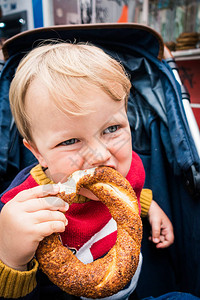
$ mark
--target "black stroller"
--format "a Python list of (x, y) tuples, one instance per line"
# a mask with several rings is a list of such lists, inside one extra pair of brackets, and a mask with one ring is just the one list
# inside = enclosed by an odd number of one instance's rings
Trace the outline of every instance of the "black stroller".
[(145, 186), (152, 189), (154, 198), (171, 219), (174, 226), (175, 242), (171, 247), (163, 250), (156, 249), (148, 239), (150, 229), (147, 221), (143, 219), (144, 229), (144, 237), (142, 245), (143, 258), (143, 266), (137, 289), (137, 294), (140, 299), (149, 296), (156, 296), (173, 291), (188, 292), (200, 297), (199, 283), (200, 279), (200, 236), (198, 231), (200, 227), (200, 160), (197, 145), (200, 140), (194, 141), (181, 98), (188, 96), (176, 79), (172, 70), (175, 66), (171, 58), (172, 69), (164, 58), (164, 45), (161, 37), (151, 28), (136, 24), (95, 24), (97, 25), (61, 26), (37, 29), (20, 34), (8, 40), (3, 47), (3, 51), (6, 62), (1, 74), (0, 83), (0, 172), (1, 192), (5, 189), (16, 174), (24, 167), (32, 163), (34, 159), (30, 153), (25, 149), (12, 118), (9, 106), (8, 94), (10, 83), (20, 60), (26, 52), (39, 44), (42, 40), (53, 39), (76, 41), (87, 41), (100, 47), (106, 52), (122, 62), (131, 77), (133, 87), (132, 87), (128, 105), (128, 115), (132, 133), (132, 148), (140, 155), (146, 170), (146, 179)]

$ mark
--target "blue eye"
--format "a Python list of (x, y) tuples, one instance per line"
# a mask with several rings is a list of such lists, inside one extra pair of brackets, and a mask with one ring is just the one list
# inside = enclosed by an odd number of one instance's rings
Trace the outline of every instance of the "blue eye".
[(119, 125), (111, 125), (113, 126), (109, 126), (109, 127), (105, 129), (103, 133), (105, 134), (110, 133), (114, 133), (115, 132), (119, 129)]
[(59, 144), (60, 145), (67, 145), (65, 146), (69, 145), (72, 145), (78, 142), (78, 139), (74, 138), (67, 140)]

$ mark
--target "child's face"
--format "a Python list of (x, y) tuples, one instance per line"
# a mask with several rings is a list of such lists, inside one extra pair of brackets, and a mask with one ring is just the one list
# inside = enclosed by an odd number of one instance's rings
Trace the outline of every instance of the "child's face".
[(51, 100), (46, 88), (36, 78), (27, 91), (26, 100), (26, 110), (31, 119), (31, 130), (33, 139), (36, 146), (31, 145), (25, 141), (25, 145), (32, 151), (37, 158), (40, 164), (44, 167), (48, 167), (46, 174), (56, 183), (61, 182), (65, 182), (67, 177), (75, 171), (103, 165), (112, 167), (117, 170), (124, 176), (126, 176), (130, 167), (132, 154), (131, 137), (129, 125), (125, 109), (124, 101), (115, 101), (100, 89), (94, 88), (87, 89), (87, 91), (84, 95), (80, 95), (81, 99), (85, 99), (91, 102), (90, 108), (91, 113), (79, 116), (74, 116), (60, 111)]

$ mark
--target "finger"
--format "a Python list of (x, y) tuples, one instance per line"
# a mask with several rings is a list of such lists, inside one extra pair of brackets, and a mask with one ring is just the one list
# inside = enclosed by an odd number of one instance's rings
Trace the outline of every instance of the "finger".
[[(168, 241), (167, 241), (162, 237), (164, 236), (161, 236), (159, 241), (156, 243), (154, 242), (156, 245), (155, 244), (156, 248), (165, 248), (169, 246), (170, 244), (169, 245)], [(153, 242), (153, 240), (151, 236), (149, 236), (148, 240)]]
[(160, 226), (161, 228), (160, 224), (161, 225), (159, 221), (154, 221), (154, 223), (152, 225), (152, 240), (155, 244), (156, 243), (160, 242)]
[(65, 201), (58, 197), (46, 197), (44, 198), (40, 198), (28, 200), (29, 201), (24, 202), (24, 210), (27, 212), (33, 212), (43, 210), (59, 210), (64, 212), (68, 210), (69, 206), (69, 204), (65, 202)]
[(171, 231), (165, 235), (165, 240), (168, 241), (169, 245), (171, 245), (174, 241), (174, 235), (173, 231)]
[(151, 235), (150, 237), (149, 235), (148, 240), (156, 244), (160, 243), (160, 238), (153, 238)]
[(65, 230), (65, 226), (63, 222), (61, 221), (48, 221), (50, 222), (45, 222), (35, 225), (37, 226), (36, 228), (38, 236), (38, 238), (40, 241), (45, 237), (51, 235), (53, 233), (57, 233), (64, 232)]
[(69, 209), (69, 204), (60, 198), (58, 197), (46, 197), (41, 199), (46, 201), (47, 205), (49, 205), (49, 207), (56, 208), (54, 209), (61, 208), (59, 209), (64, 208), (65, 210), (65, 211)]
[(29, 199), (39, 198), (41, 197), (45, 197), (49, 195), (56, 195), (59, 191), (60, 189), (58, 185), (56, 184), (50, 184), (46, 185), (42, 185), (31, 188), (20, 192), (16, 197), (17, 201), (21, 202), (25, 201)]
[(45, 210), (41, 210), (41, 211), (34, 212), (32, 216), (34, 217), (35, 223), (35, 224), (39, 224), (44, 222), (55, 221), (62, 221), (64, 224), (66, 226), (68, 222), (65, 216), (62, 212), (56, 211)]
[(157, 244), (156, 247), (156, 248), (161, 249), (161, 248), (165, 248), (169, 247), (170, 243), (166, 240), (164, 240), (164, 241)]
[(174, 235), (173, 226), (171, 225), (171, 221), (168, 225), (169, 226), (165, 225), (162, 225), (161, 231), (161, 235), (164, 236), (165, 240), (169, 241), (169, 242), (171, 245), (174, 241)]
[(161, 235), (160, 236), (160, 241), (162, 244), (165, 240), (165, 236)]
[(166, 234), (161, 233), (160, 239), (160, 243), (159, 243), (155, 246), (158, 248), (164, 248), (168, 247), (173, 244), (174, 240), (174, 237), (173, 230), (168, 233)]

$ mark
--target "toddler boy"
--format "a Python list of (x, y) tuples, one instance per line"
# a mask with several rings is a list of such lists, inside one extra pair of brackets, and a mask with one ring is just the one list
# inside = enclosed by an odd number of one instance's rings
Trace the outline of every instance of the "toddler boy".
[[(65, 182), (68, 176), (77, 170), (87, 169), (99, 166), (108, 166), (115, 169), (128, 179), (136, 193), (138, 200), (145, 180), (145, 173), (140, 159), (136, 153), (132, 152), (131, 143), (131, 135), (126, 112), (128, 97), (131, 85), (127, 75), (121, 65), (98, 48), (87, 44), (58, 43), (53, 45), (43, 45), (33, 50), (23, 59), (18, 68), (10, 88), (10, 99), (11, 109), (17, 126), (24, 139), (24, 144), (35, 156), (40, 164), (28, 167), (19, 174), (9, 188), (1, 197), (2, 210), (0, 216), (0, 244), (0, 279), (1, 283), (0, 296), (4, 298), (43, 299), (48, 296), (48, 299), (70, 299), (60, 290), (51, 284), (41, 272), (37, 278), (38, 264), (34, 256), (39, 243), (44, 237), (56, 232), (60, 232), (63, 244), (74, 251), (78, 258), (84, 262), (88, 263), (106, 254), (115, 244), (117, 232), (116, 225), (107, 208), (89, 190), (81, 189), (79, 197), (88, 197), (91, 201), (81, 204), (72, 204), (68, 210), (68, 205), (55, 195), (59, 192), (58, 182)], [(141, 209), (142, 215), (148, 215), (152, 230), (152, 239), (156, 244), (158, 248), (168, 247), (173, 241), (173, 229), (170, 221), (161, 209), (148, 194), (141, 197)], [(134, 290), (136, 286), (140, 271), (141, 259), (138, 268), (130, 284), (117, 294), (107, 299), (127, 299)]]

